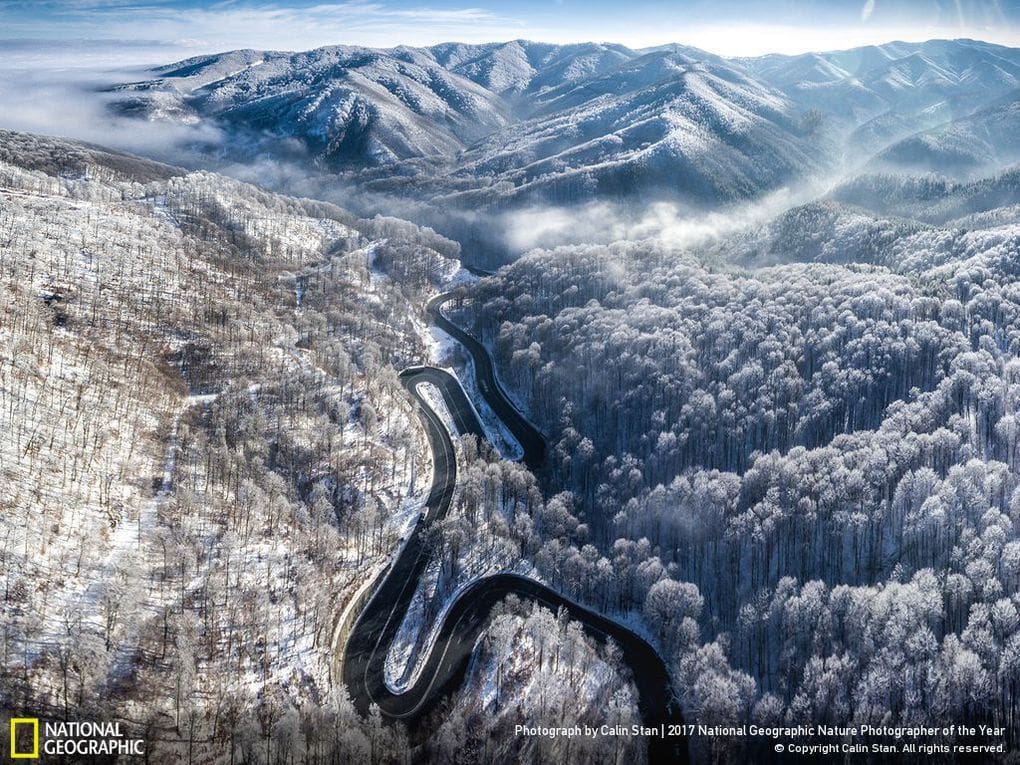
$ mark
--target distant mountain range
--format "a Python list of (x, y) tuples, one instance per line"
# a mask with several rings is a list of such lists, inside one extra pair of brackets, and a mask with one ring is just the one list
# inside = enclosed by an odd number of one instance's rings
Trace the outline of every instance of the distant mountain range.
[(427, 185), (432, 196), (467, 205), (537, 198), (562, 201), (656, 193), (702, 203), (748, 198), (806, 176), (857, 169), (975, 174), (1016, 160), (1020, 107), (1020, 50), (968, 40), (893, 43), (830, 53), (727, 59), (679, 44), (638, 51), (612, 44), (553, 45), (519, 40), (485, 45), (446, 44), (425, 48), (372, 49), (337, 45), (299, 54), (245, 50), (194, 58), (153, 70), (151, 79), (117, 87), (113, 107), (123, 115), (180, 122), (212, 122), (229, 134), (227, 153), (235, 160), (262, 155), (306, 157), (328, 170), (355, 171), (389, 190), (399, 184)]

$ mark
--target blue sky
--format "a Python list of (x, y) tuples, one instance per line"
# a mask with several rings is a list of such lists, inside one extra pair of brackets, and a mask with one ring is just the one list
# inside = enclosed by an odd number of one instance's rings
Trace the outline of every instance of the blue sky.
[(398, 44), (422, 45), (451, 40), (474, 42), (523, 38), (557, 42), (610, 41), (640, 47), (678, 41), (726, 55), (753, 55), (771, 51), (788, 53), (842, 48), (897, 39), (918, 40), (939, 37), (970, 37), (1020, 46), (1020, 0), (770, 0), (695, 0), (691, 2), (586, 0), (533, 0), (492, 2), (485, 0), (402, 0), (397, 2), (302, 0), (231, 0), (220, 2), (179, 0), (0, 0), (0, 46), (27, 52), (44, 40), (120, 40), (143, 46), (208, 51), (241, 47), (300, 49), (338, 43), (390, 46)]

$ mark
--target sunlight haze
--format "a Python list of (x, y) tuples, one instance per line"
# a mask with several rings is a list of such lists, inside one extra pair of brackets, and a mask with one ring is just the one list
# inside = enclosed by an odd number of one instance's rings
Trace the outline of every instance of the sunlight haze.
[(748, 56), (774, 52), (790, 54), (883, 43), (892, 40), (918, 41), (927, 39), (968, 37), (1008, 45), (1017, 43), (1017, 3), (925, 2), (882, 0), (764, 4), (734, 0), (718, 3), (697, 2), (669, 3), (644, 0), (624, 7), (604, 2), (582, 3), (565, 0), (554, 3), (524, 2), (367, 2), (278, 4), (270, 2), (199, 3), (186, 0), (136, 2), (87, 1), (11, 2), (0, 4), (0, 24), (9, 48), (10, 41), (77, 40), (120, 42), (151, 40), (201, 53), (243, 47), (280, 50), (303, 50), (334, 44), (356, 44), (374, 47), (419, 46), (452, 41), (472, 43), (524, 39), (560, 43), (592, 41), (619, 43), (635, 49), (677, 42), (728, 56)]

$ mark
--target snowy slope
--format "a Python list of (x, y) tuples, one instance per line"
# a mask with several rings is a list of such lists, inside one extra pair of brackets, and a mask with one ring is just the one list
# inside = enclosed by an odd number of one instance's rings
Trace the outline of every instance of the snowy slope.
[[(397, 365), (426, 353), (412, 328), (418, 301), (390, 278), (369, 277), (371, 259), (389, 246), (371, 233), (380, 227), (327, 204), (276, 196), (223, 176), (183, 170), (57, 139), (0, 131), (1, 270), (0, 352), (0, 534), (5, 540), (0, 569), (9, 594), (0, 610), (8, 648), (19, 662), (0, 668), (0, 704), (32, 709), (67, 708), (70, 717), (101, 706), (110, 717), (157, 720), (158, 733), (176, 725), (176, 711), (187, 706), (202, 727), (217, 713), (206, 700), (233, 697), (247, 709), (269, 692), (286, 704), (336, 706), (331, 628), (365, 578), (383, 564), (416, 514), (431, 473), (423, 434), (379, 345)], [(406, 269), (450, 267), (448, 262), (416, 241), (416, 227), (390, 221)], [(353, 527), (370, 516), (380, 543), (369, 550)], [(153, 762), (178, 759), (152, 745)], [(79, 667), (72, 679), (60, 665)], [(195, 761), (220, 761), (196, 752)], [(160, 746), (176, 747), (176, 733)]]
[(1020, 90), (1000, 102), (968, 116), (951, 121), (938, 127), (909, 136), (891, 145), (876, 157), (872, 166), (919, 172), (933, 171), (956, 176), (972, 177), (1020, 160)]
[(538, 116), (497, 133), (471, 149), (460, 159), (462, 175), (494, 175), (514, 186), (517, 193), (563, 200), (661, 189), (697, 200), (731, 199), (753, 195), (821, 165), (820, 144), (800, 127), (797, 111), (784, 96), (728, 66), (695, 62), (683, 52), (656, 51), (631, 60), (609, 73), (547, 91), (539, 97)]
[(739, 60), (749, 71), (785, 93), (802, 107), (821, 109), (852, 118), (858, 123), (889, 110), (904, 113), (919, 111), (943, 101), (949, 102), (958, 114), (979, 108), (1020, 85), (1020, 50), (971, 40), (933, 40), (923, 43), (897, 42), (842, 51), (788, 56), (773, 55)]
[(972, 181), (961, 182), (934, 175), (903, 176), (890, 173), (862, 175), (837, 186), (830, 194), (833, 199), (877, 212), (911, 218), (928, 223), (944, 224), (951, 221), (977, 216), (994, 221), (996, 217), (1006, 215), (1020, 203), (1020, 168), (1014, 167), (992, 176)]
[(574, 83), (606, 72), (639, 54), (621, 45), (589, 43), (569, 45), (554, 45), (521, 40), (506, 43), (478, 45), (452, 43), (434, 46), (429, 50), (440, 64), (501, 95), (527, 94), (539, 93), (566, 83)]
[(154, 103), (154, 112), (165, 114), (170, 110), (154, 94), (173, 99), (182, 113), (213, 119), (259, 146), (264, 139), (299, 138), (313, 154), (336, 166), (383, 164), (408, 158), (449, 154), (506, 123), (505, 107), (497, 97), (471, 81), (441, 68), (427, 53), (404, 47), (388, 53), (358, 47), (335, 46), (297, 54), (238, 52), (186, 62), (163, 69), (158, 80), (132, 84), (120, 88), (136, 113), (138, 100), (147, 97)]
[[(1011, 161), (1009, 109), (992, 116), (988, 111), (1020, 87), (1020, 50), (967, 40), (894, 43), (833, 52), (726, 59), (682, 44), (639, 50), (603, 43), (557, 45), (516, 40), (478, 45), (447, 43), (426, 48), (374, 49), (340, 45), (299, 53), (243, 50), (191, 59), (153, 70), (153, 79), (118, 87), (115, 108), (125, 115), (178, 122), (211, 122), (229, 137), (216, 151), (234, 161), (263, 156), (315, 161), (328, 169), (380, 169), (361, 180), (387, 191), (395, 178), (410, 191), (439, 201), (469, 206), (537, 199), (558, 202), (652, 192), (699, 203), (743, 199), (840, 168), (859, 168), (884, 151), (882, 163), (919, 169), (949, 170)], [(1000, 122), (984, 132), (959, 121), (972, 115)], [(910, 136), (950, 124), (946, 132)]]

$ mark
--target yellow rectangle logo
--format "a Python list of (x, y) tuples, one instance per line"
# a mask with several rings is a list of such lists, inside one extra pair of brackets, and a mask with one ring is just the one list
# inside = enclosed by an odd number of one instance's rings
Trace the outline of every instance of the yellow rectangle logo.
[[(39, 720), (36, 718), (12, 718), (10, 721), (10, 757), (13, 759), (39, 759)], [(32, 748), (31, 752), (18, 751), (17, 733), (19, 726), (32, 726)]]

